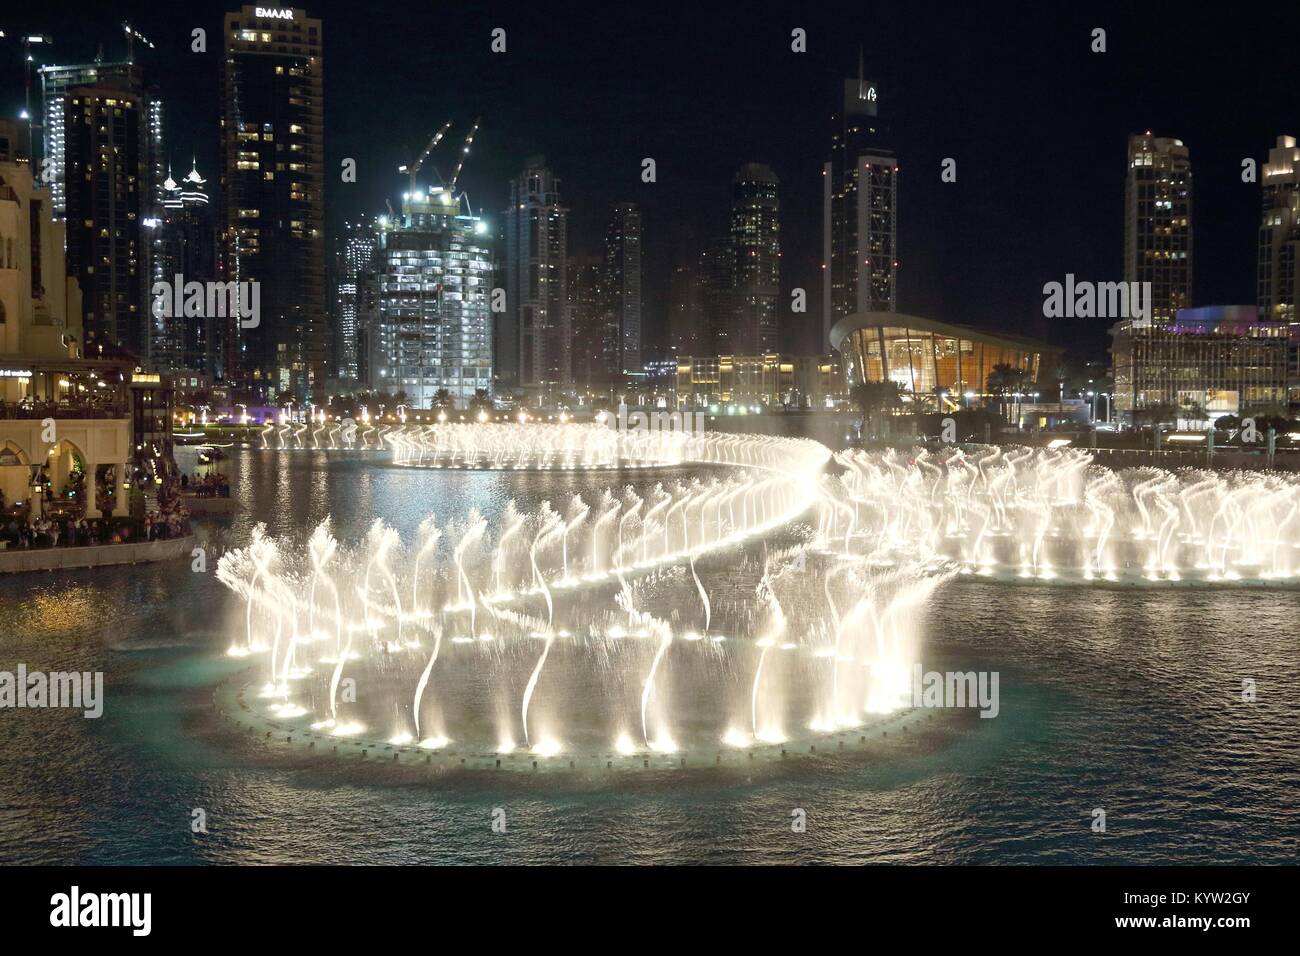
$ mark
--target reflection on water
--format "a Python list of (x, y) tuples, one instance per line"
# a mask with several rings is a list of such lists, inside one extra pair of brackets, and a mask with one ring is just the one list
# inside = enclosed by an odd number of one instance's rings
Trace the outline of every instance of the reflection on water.
[[(1098, 591), (1080, 588), (1022, 588), (962, 581), (941, 587), (924, 615), (925, 668), (995, 670), (1001, 673), (1001, 715), (995, 720), (949, 720), (923, 738), (897, 742), (868, 761), (801, 763), (772, 778), (663, 777), (621, 783), (616, 790), (545, 782), (394, 784), (340, 766), (294, 763), (231, 737), (210, 715), (210, 688), (228, 670), (218, 636), (236, 601), (210, 574), (196, 574), (183, 562), (0, 579), (0, 670), (104, 670), (107, 700), (103, 718), (86, 721), (79, 712), (0, 710), (0, 861), (9, 862), (911, 862), (1290, 862), (1299, 838), (1296, 700), (1300, 700), (1299, 594), (1283, 591)], [(309, 453), (234, 452), (229, 463), (233, 494), (249, 506), (238, 518), (202, 524), (211, 571), (217, 549), (244, 542), (254, 522), (265, 521), (271, 534), (299, 534), (330, 514), (340, 539), (355, 540), (377, 516), (408, 535), (431, 510), (451, 519), (475, 509), (494, 517), (512, 497), (528, 507), (610, 483), (610, 475), (417, 472)], [(493, 836), (489, 816), (497, 805), (508, 811), (511, 837)], [(210, 834), (190, 834), (190, 811), (205, 808)], [(790, 833), (792, 807), (808, 811), (808, 833)], [(1107, 810), (1107, 834), (1088, 829), (1096, 806)], [(1241, 700), (1245, 679), (1257, 687), (1254, 703)], [(625, 476), (638, 485), (662, 478), (661, 474)]]

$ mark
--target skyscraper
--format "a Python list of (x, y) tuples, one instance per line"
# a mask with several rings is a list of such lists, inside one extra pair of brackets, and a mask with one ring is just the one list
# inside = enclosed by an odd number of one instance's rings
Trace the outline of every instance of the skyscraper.
[(567, 209), (560, 202), (559, 183), (541, 156), (530, 158), (520, 176), (510, 184), (510, 204), (506, 212), (506, 311), (496, 331), (497, 363), (502, 386), (517, 386), (536, 391), (552, 385), (566, 387), (572, 383), (570, 310), (567, 286)]
[(1300, 247), (1300, 149), (1294, 136), (1279, 136), (1263, 168), (1261, 183), (1262, 213), (1258, 239), (1257, 303), (1260, 318), (1297, 322), (1297, 303), (1300, 291), (1297, 281), (1297, 251)]
[(1161, 326), (1172, 322), (1177, 310), (1192, 306), (1192, 173), (1188, 150), (1181, 140), (1154, 136), (1148, 132), (1129, 136), (1125, 200), (1125, 240), (1124, 281), (1129, 282), (1151, 282), (1151, 324)]
[(88, 86), (68, 88), (64, 96), (64, 151), (68, 273), (79, 280), (82, 291), (83, 323), (88, 351), (97, 344), (120, 346), (145, 359), (150, 345), (148, 301), (150, 270), (147, 255), (147, 238), (142, 232), (149, 188), (142, 125), (147, 123), (147, 104), (139, 95), (123, 88)]
[(568, 268), (568, 287), (573, 347), (572, 371), (574, 384), (600, 391), (611, 382), (606, 356), (606, 341), (610, 324), (610, 304), (605, 285), (605, 266), (603, 256), (571, 257)]
[(605, 243), (605, 285), (609, 300), (609, 329), (605, 351), (606, 367), (613, 376), (640, 373), (642, 369), (642, 305), (641, 286), (642, 264), (642, 217), (639, 207), (633, 203), (616, 203), (611, 208)]
[(713, 356), (730, 353), (731, 316), (735, 313), (732, 285), (734, 274), (734, 257), (729, 237), (713, 239), (701, 253), (697, 273), (700, 304), (700, 327), (694, 354)]
[[(163, 214), (161, 218), (146, 222), (146, 230), (153, 233), (157, 251), (152, 281), (173, 284), (180, 275), (182, 283), (213, 281), (216, 276), (215, 227), (206, 189), (207, 181), (198, 171), (196, 162), (178, 184), (169, 169), (164, 184)], [(179, 315), (170, 317), (152, 316), (151, 355), (153, 366), (162, 371), (189, 370), (203, 372), (219, 382), (225, 382), (223, 343), (226, 335), (233, 334), (225, 319), (208, 315), (192, 316)]]
[(699, 353), (704, 302), (703, 284), (700, 279), (697, 263), (679, 262), (674, 268), (670, 279), (669, 298), (669, 331), (670, 353), (674, 357), (695, 355)]
[(370, 388), (394, 395), (404, 393), (406, 403), (417, 408), (429, 408), (443, 387), (459, 407), (465, 408), (478, 390), (492, 390), (492, 352), (490, 299), (494, 267), (488, 226), (480, 217), (461, 214), (461, 202), (445, 188), (406, 194), (400, 221), (381, 225), (372, 264), (378, 291), (374, 312), (367, 320)]
[(324, 241), (324, 177), (322, 23), (299, 8), (268, 8), (249, 5), (225, 15), (221, 118), (222, 270), (225, 280), (260, 283), (260, 312), (257, 326), (239, 329), (239, 350), (231, 350), (231, 359), (240, 362), (236, 374), (243, 388), (256, 398), (273, 401), (280, 392), (321, 403), (329, 364)]
[(898, 164), (889, 136), (878, 116), (879, 93), (875, 84), (864, 77), (860, 59), (858, 78), (844, 80), (842, 104), (833, 121), (831, 160), (823, 168), (823, 348), (830, 351), (830, 328), (840, 317), (861, 311), (896, 311), (897, 239), (896, 233)]
[(347, 223), (343, 234), (336, 241), (334, 268), (334, 356), (337, 376), (342, 379), (356, 380), (360, 375), (359, 355), (361, 293), (366, 274), (370, 271), (376, 245), (376, 235), (368, 223)]
[(146, 85), (144, 69), (132, 60), (106, 61), (101, 59), (89, 64), (47, 65), (39, 68), (42, 93), (42, 157), (39, 178), (49, 184), (53, 198), (53, 214), (58, 220), (66, 217), (66, 160), (65, 100), (69, 89), (82, 86), (110, 87), (131, 93), (141, 101), (144, 121), (139, 124), (140, 144), (138, 148), (146, 169), (147, 187), (142, 193), (142, 201), (148, 206), (161, 203), (164, 173), (163, 104), (157, 88)]
[(773, 353), (777, 348), (777, 301), (779, 293), (780, 258), (778, 178), (766, 164), (747, 163), (733, 177), (730, 233), (733, 262), (733, 308), (729, 338), (731, 349), (740, 354)]

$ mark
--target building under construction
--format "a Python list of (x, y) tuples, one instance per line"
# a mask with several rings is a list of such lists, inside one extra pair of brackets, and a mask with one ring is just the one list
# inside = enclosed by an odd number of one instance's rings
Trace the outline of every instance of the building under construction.
[(422, 187), (416, 178), (423, 164), (446, 132), (445, 125), (415, 162), (399, 169), (409, 177), (399, 216), (380, 217), (374, 257), (370, 314), (365, 317), (368, 384), (373, 391), (404, 396), (405, 403), (414, 408), (431, 408), (444, 388), (455, 406), (465, 408), (478, 390), (492, 388), (492, 328), (490, 302), (493, 273), (492, 238), (487, 222), (469, 212), (466, 198), (454, 190), (477, 124), (466, 139), (455, 174), (446, 185)]

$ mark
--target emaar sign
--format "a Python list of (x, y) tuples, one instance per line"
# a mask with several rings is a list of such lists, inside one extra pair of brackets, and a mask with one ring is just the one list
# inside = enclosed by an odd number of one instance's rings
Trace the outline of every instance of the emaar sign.
[(255, 14), (257, 18), (265, 18), (287, 20), (293, 20), (293, 10), (288, 8), (271, 8), (255, 7)]

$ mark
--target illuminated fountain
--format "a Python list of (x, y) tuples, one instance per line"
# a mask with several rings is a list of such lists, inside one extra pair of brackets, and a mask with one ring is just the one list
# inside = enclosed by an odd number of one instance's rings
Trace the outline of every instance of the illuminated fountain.
[(838, 506), (827, 509), (828, 534), (841, 534), (878, 566), (900, 561), (958, 567), (963, 573), (1037, 581), (1180, 582), (1295, 582), (1300, 579), (1300, 477), (1273, 472), (1223, 472), (1138, 468), (1115, 471), (1095, 464), (1085, 451), (982, 448), (978, 450), (847, 452), (834, 456), (844, 473), (827, 492)]
[[(303, 546), (269, 539), (258, 529), (248, 546), (223, 555), (217, 573), (245, 602), (228, 653), (252, 659), (252, 682), (233, 687), (223, 707), (256, 730), (355, 756), (381, 750), (453, 766), (526, 769), (544, 767), (596, 769), (738, 764), (783, 757), (786, 751), (855, 746), (887, 734), (906, 711), (920, 633), (919, 610), (945, 576), (905, 565), (880, 570), (863, 557), (829, 549), (815, 527), (829, 525), (820, 475), (830, 452), (812, 441), (712, 433), (628, 441), (613, 431), (546, 426), (552, 434), (526, 440), (517, 432), (515, 460), (520, 467), (566, 467), (565, 463), (638, 460), (724, 466), (697, 478), (578, 495), (525, 512), (510, 504), (494, 523), (476, 513), (445, 523), (431, 515), (406, 542), (379, 521), (355, 547), (340, 546), (324, 522)], [(506, 461), (497, 436), (487, 433), (470, 451), (461, 432), (404, 429), (385, 440), (414, 464)]]
[(393, 451), (393, 463), (410, 467), (533, 470), (583, 470), (681, 463), (689, 448), (691, 434), (683, 431), (620, 431), (598, 424), (551, 424), (443, 423), (392, 429), (383, 437)]
[(351, 757), (427, 763), (435, 769), (596, 770), (750, 765), (808, 751), (857, 749), (929, 715), (911, 706), (910, 685), (929, 597), (958, 574), (1011, 582), (1116, 585), (1293, 584), (1300, 579), (1300, 479), (1275, 473), (1106, 469), (1083, 451), (993, 448), (832, 453), (812, 441), (716, 433), (634, 432), (574, 424), (358, 425), (353, 435), (319, 422), (316, 432), (272, 425), (267, 443), (328, 442), (330, 448), (386, 452), (405, 467), (554, 470), (690, 465), (697, 475), (586, 492), (524, 511), (511, 502), (493, 522), (476, 513), (451, 521), (429, 515), (409, 541), (377, 521), (362, 542), (341, 546), (325, 521), (304, 543), (270, 540), (258, 528), (247, 546), (223, 555), (217, 573), (244, 601), (228, 651), (249, 661), (252, 677), (224, 688), (219, 706), (248, 731)]

